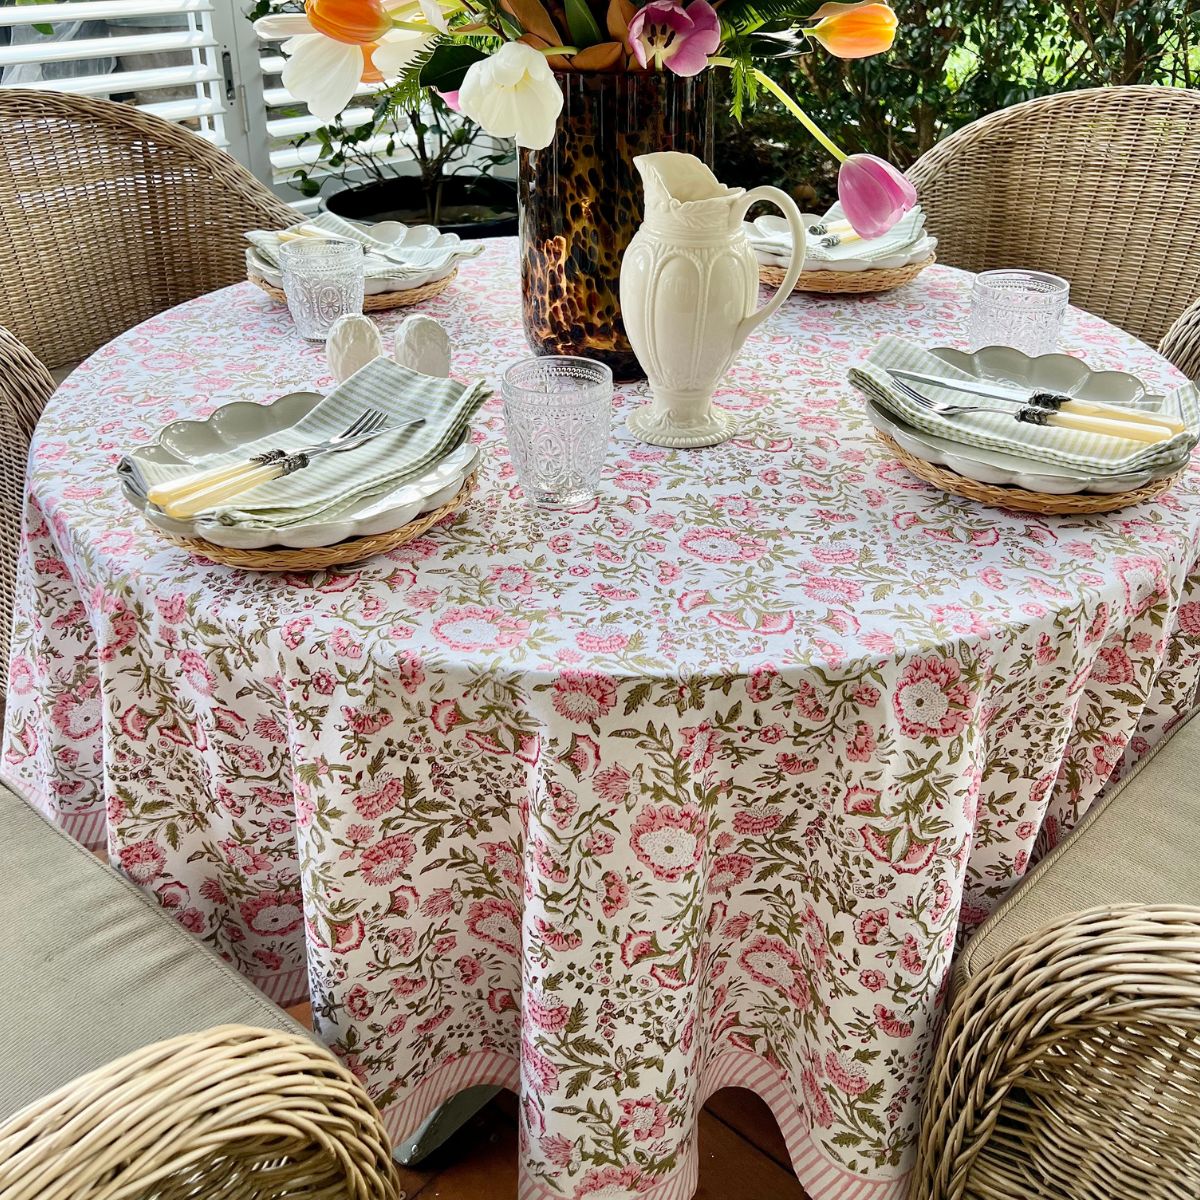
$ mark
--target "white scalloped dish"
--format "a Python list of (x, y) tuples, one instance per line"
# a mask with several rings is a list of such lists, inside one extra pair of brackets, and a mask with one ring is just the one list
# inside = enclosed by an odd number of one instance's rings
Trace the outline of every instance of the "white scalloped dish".
[[(873, 427), (891, 436), (908, 453), (980, 483), (1017, 487), (1031, 491), (1062, 495), (1081, 493), (1113, 494), (1132, 490), (1182, 469), (1188, 456), (1156, 468), (1118, 476), (1098, 476), (1039, 460), (951, 441), (913, 428), (868, 399), (865, 408)], [(930, 347), (930, 353), (974, 378), (1070, 395), (1080, 399), (1183, 416), (1169, 404), (1169, 397), (1151, 392), (1133, 375), (1119, 371), (1091, 369), (1079, 359), (1062, 353), (1031, 357), (1009, 347), (993, 346), (970, 353), (952, 348)]]
[[(332, 545), (353, 538), (393, 531), (451, 499), (478, 462), (478, 447), (465, 440), (424, 474), (384, 494), (357, 499), (311, 523), (281, 528), (250, 529), (220, 524), (201, 515), (189, 520), (172, 519), (150, 504), (126, 474), (119, 475), (124, 496), (158, 529), (176, 536), (203, 539), (219, 546), (237, 549), (312, 548)], [(270, 403), (235, 402), (219, 408), (206, 420), (181, 420), (166, 426), (152, 445), (138, 448), (138, 455), (158, 462), (191, 463), (202, 467), (207, 456), (228, 451), (296, 424), (324, 398), (318, 392), (289, 393)]]

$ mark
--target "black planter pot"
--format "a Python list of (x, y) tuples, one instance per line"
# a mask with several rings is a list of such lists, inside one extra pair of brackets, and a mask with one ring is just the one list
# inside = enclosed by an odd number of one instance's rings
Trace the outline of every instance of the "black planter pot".
[[(481, 175), (449, 176), (443, 183), (441, 201), (444, 218), (436, 223), (440, 230), (467, 239), (516, 235), (518, 227), (516, 182)], [(399, 176), (382, 181), (348, 188), (325, 197), (322, 202), (327, 210), (347, 219), (371, 223), (388, 220), (412, 224), (430, 224), (423, 190), (419, 178), (412, 176)], [(478, 219), (464, 219), (463, 209), (477, 209)]]

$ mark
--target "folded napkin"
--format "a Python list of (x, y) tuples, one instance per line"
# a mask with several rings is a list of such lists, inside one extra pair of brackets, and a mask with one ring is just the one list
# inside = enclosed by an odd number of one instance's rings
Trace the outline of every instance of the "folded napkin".
[(357, 448), (314, 458), (308, 467), (255, 488), (207, 515), (225, 524), (253, 528), (276, 528), (330, 519), (354, 503), (388, 492), (424, 473), (462, 443), (471, 418), (491, 392), (481, 378), (465, 386), (454, 381), (421, 375), (384, 357), (376, 358), (333, 391), (296, 425), (218, 455), (207, 456), (202, 463), (160, 463), (134, 451), (117, 467), (120, 474), (145, 489), (207, 469), (233, 464), (275, 448), (292, 453), (341, 433), (368, 407), (386, 411), (389, 425), (400, 426), (423, 416), (425, 424), (417, 429), (383, 434)]
[(1145, 444), (1107, 436), (1015, 421), (1016, 405), (921, 383), (909, 385), (935, 402), (984, 407), (989, 411), (943, 417), (918, 405), (896, 388), (886, 369), (902, 369), (933, 375), (950, 381), (974, 378), (915, 344), (891, 335), (883, 338), (862, 367), (850, 368), (849, 381), (870, 399), (910, 426), (950, 441), (1007, 452), (1040, 461), (1083, 470), (1096, 475), (1117, 475), (1183, 463), (1200, 438), (1200, 390), (1193, 383), (1178, 388), (1166, 399), (1165, 414), (1179, 417), (1188, 430), (1161, 442)]
[[(812, 269), (820, 269), (822, 264), (861, 262), (869, 265), (872, 261), (904, 255), (914, 262), (927, 257), (936, 250), (937, 240), (925, 234), (925, 215), (919, 205), (902, 217), (887, 233), (875, 239), (856, 239), (831, 248), (821, 245), (822, 235), (807, 234), (806, 243), (806, 261)], [(747, 236), (760, 259), (786, 262), (790, 257), (792, 240), (789, 226), (780, 218), (770, 215), (745, 224)], [(836, 204), (820, 219), (830, 221), (842, 219), (842, 209)]]
[[(443, 269), (448, 272), (458, 260), (477, 256), (484, 248), (483, 242), (462, 242), (455, 233), (431, 234), (427, 241), (390, 242), (372, 235), (368, 230), (331, 213), (324, 212), (290, 227), (284, 232), (293, 233), (302, 230), (316, 230), (331, 237), (355, 241), (364, 246), (365, 277), (371, 279), (389, 279), (402, 280), (410, 276), (426, 276)], [(261, 258), (274, 268), (281, 269), (280, 248), (285, 242), (278, 231), (253, 230), (244, 234)]]

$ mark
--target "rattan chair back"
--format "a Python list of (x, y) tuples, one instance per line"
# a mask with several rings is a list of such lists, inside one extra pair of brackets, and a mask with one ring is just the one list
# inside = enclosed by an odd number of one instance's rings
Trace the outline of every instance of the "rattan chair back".
[(1156, 345), (1200, 291), (1200, 91), (1160, 86), (1128, 86), (1077, 91), (1032, 100), (992, 114), (952, 134), (919, 159), (909, 171), (928, 217), (928, 229), (939, 238), (938, 261), (974, 271), (1013, 266), (1046, 270), (1070, 279), (1073, 302)]
[(930, 1077), (916, 1165), (908, 1200), (1190, 1200), (1200, 1194), (1200, 910), (1159, 906), (1119, 906), (1072, 915), (1019, 942), (967, 981), (953, 998)]
[(389, 1142), (379, 1114), (356, 1078), (326, 1050), (304, 1036), (237, 1026), (224, 1026), (150, 1045), (81, 1077), (22, 1110), (0, 1127), (0, 1200), (320, 1200), (402, 1200)]
[(295, 218), (292, 211), (223, 151), (179, 126), (126, 105), (67, 93), (12, 88), (0, 90), (0, 322), (52, 369), (77, 362), (126, 329), (178, 303), (245, 278), (244, 231), (254, 228), (281, 228)]

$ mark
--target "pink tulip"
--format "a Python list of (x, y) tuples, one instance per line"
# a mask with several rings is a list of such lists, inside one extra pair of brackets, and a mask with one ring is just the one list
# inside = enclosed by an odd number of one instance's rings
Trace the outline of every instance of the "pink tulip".
[(880, 237), (893, 227), (902, 216), (917, 204), (917, 195), (914, 187), (901, 172), (885, 160), (869, 154), (853, 154), (841, 164), (838, 181), (838, 195), (844, 215), (855, 231), (863, 238)]
[(652, 0), (634, 15), (628, 27), (628, 45), (640, 66), (644, 69), (652, 60), (658, 70), (665, 66), (674, 73), (683, 76), (695, 76), (708, 65), (708, 57), (716, 51), (721, 41), (720, 21), (713, 7), (705, 0), (693, 0), (686, 8), (675, 0)]
[(461, 113), (459, 94), (459, 90), (447, 91), (439, 91), (435, 89), (436, 93), (450, 109), (456, 113)]

